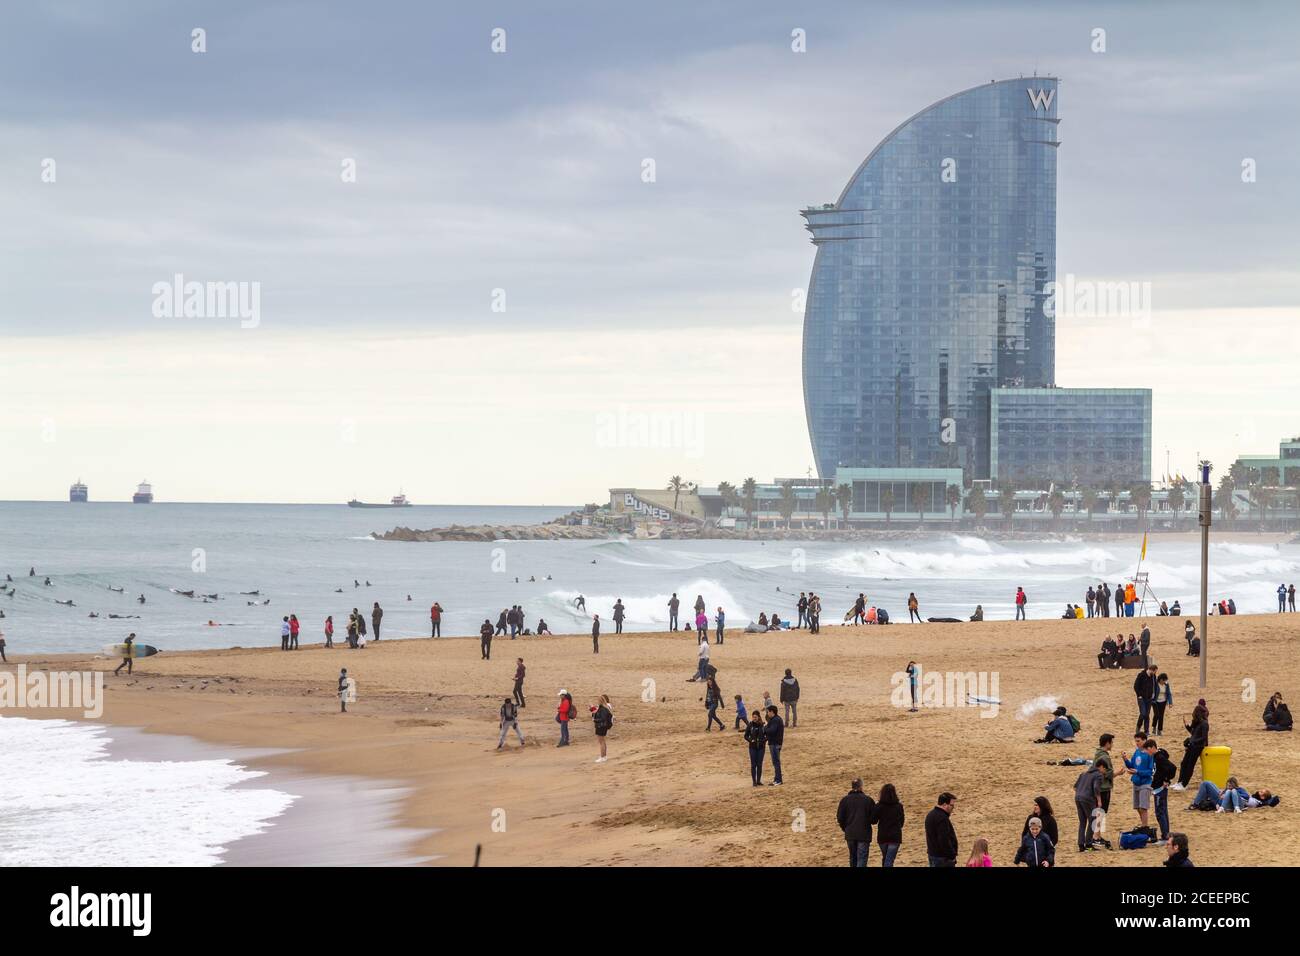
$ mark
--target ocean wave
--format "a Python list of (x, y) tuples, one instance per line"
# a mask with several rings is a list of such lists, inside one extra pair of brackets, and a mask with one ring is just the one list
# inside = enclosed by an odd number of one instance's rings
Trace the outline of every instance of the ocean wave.
[[(621, 598), (625, 610), (624, 629), (629, 630), (666, 628), (669, 620), (668, 602), (672, 592), (649, 594), (585, 594), (586, 615), (573, 605), (580, 592), (567, 590), (554, 590), (545, 595), (546, 606), (551, 609), (548, 613), (562, 613), (573, 619), (589, 619), (596, 614), (601, 615), (603, 630), (612, 630), (613, 604)], [(729, 627), (743, 625), (753, 619), (727, 586), (718, 580), (697, 578), (687, 581), (675, 590), (680, 602), (679, 619), (682, 626), (693, 625), (696, 595), (704, 597), (711, 628), (717, 607), (724, 607)]]
[[(107, 727), (62, 721), (2, 718), (6, 772), (0, 776), (0, 854), (9, 866), (59, 866), (74, 860), (93, 860), (121, 866), (209, 866), (219, 863), (226, 844), (261, 831), (297, 798), (274, 789), (239, 786), (264, 775), (227, 760), (145, 761), (111, 758), (107, 749), (112, 734)], [(146, 811), (138, 826), (121, 816), (133, 808)]]
[(1116, 563), (1115, 555), (1103, 548), (1086, 547), (1060, 551), (1011, 551), (980, 553), (963, 553), (952, 551), (907, 551), (888, 548), (852, 551), (831, 557), (822, 564), (827, 571), (850, 576), (888, 578), (915, 577), (976, 578), (995, 572), (1014, 570), (1074, 570), (1086, 577), (1101, 572), (1097, 570)]

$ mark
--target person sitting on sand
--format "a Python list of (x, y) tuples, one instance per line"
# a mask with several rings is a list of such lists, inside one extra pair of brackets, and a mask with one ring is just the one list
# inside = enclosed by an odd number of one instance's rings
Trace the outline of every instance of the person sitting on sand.
[(783, 626), (776, 611), (772, 613), (769, 624), (769, 630), (781, 630)]
[(1074, 722), (1067, 712), (1066, 708), (1059, 705), (1053, 713), (1053, 718), (1045, 727), (1045, 737), (1032, 741), (1036, 743), (1073, 743), (1076, 730)]
[(1100, 668), (1104, 669), (1120, 667), (1120, 651), (1119, 646), (1114, 639), (1107, 637), (1102, 643), (1100, 652), (1097, 656)]
[(984, 620), (984, 613), (982, 605), (978, 604), (974, 612), (970, 617), (969, 620), (973, 622)]
[(547, 624), (543, 618), (539, 618), (536, 634), (538, 636), (546, 635), (549, 636), (553, 636)]
[(1288, 706), (1283, 700), (1280, 692), (1275, 692), (1269, 700), (1263, 713), (1263, 719), (1266, 731), (1291, 731), (1293, 727), (1293, 721)]
[(1131, 633), (1128, 638), (1124, 650), (1124, 656), (1141, 656), (1141, 651), (1135, 635)]
[(760, 612), (758, 620), (758, 626), (762, 629), (766, 629), (768, 626), (768, 621), (767, 616), (765, 612)]
[(1170, 616), (1181, 616), (1181, 607), (1180, 602), (1176, 599), (1170, 607), (1169, 612)]
[(1157, 616), (1169, 616), (1169, 609), (1165, 601), (1161, 601), (1159, 608), (1157, 612)]
[(1067, 603), (1061, 619), (1075, 619), (1074, 606), (1071, 604)]

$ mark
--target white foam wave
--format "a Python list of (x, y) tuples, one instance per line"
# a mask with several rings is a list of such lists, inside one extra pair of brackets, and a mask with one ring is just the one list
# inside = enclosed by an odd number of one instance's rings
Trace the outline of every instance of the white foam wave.
[(111, 759), (107, 751), (112, 731), (104, 726), (10, 717), (0, 719), (0, 734), (4, 741), (5, 772), (0, 775), (0, 858), (9, 866), (117, 865), (122, 866), (207, 866), (219, 863), (225, 846), (262, 830), (297, 798), (270, 788), (235, 787), (265, 775), (226, 760), (146, 761)]

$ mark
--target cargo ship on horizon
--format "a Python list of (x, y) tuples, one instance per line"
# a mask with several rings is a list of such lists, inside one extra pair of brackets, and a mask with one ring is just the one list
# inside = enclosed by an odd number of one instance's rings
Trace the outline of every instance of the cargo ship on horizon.
[(154, 499), (151, 486), (147, 481), (142, 481), (139, 485), (132, 499), (132, 503), (152, 503)]
[(78, 481), (70, 486), (69, 495), (69, 502), (88, 502), (88, 487), (78, 479)]
[(391, 498), (389, 503), (366, 503), (354, 498), (347, 502), (348, 507), (355, 508), (388, 508), (411, 507), (412, 505), (402, 492)]

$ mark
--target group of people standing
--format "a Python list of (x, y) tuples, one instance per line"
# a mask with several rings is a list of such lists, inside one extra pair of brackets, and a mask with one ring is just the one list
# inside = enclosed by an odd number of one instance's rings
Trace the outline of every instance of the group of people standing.
[[(354, 607), (348, 617), (345, 634), (348, 647), (354, 649), (365, 649), (369, 635), (366, 625), (366, 616)], [(374, 602), (370, 615), (374, 640), (379, 641), (384, 612), (378, 602)], [(332, 615), (327, 617), (324, 625), (325, 647), (330, 648), (335, 647), (334, 636), (335, 630)], [(288, 636), (291, 641), (293, 649), (297, 649), (297, 630), (296, 617), (292, 615), (286, 619), (292, 630)], [(291, 649), (285, 645), (282, 649)]]
[(1113, 591), (1107, 583), (1100, 583), (1089, 587), (1085, 595), (1086, 617), (1110, 617), (1112, 598), (1116, 617), (1124, 616), (1133, 617), (1138, 598), (1134, 583), (1122, 584), (1117, 583)]

